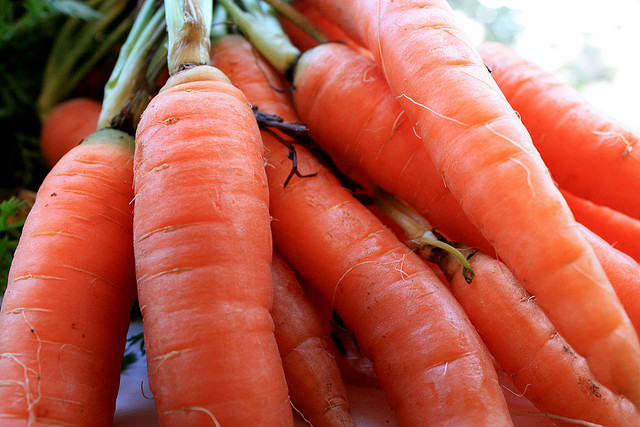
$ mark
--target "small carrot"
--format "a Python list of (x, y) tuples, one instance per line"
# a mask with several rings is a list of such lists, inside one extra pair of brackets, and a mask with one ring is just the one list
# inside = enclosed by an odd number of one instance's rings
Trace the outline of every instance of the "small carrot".
[[(79, 425), (112, 426), (130, 315), (136, 296), (132, 239), (133, 137), (117, 128), (99, 128), (74, 147), (55, 164), (39, 188), (35, 202), (27, 218), (12, 264), (0, 316), (0, 417), (3, 425)], [(154, 13), (153, 2), (145, 2), (136, 20), (150, 27), (161, 24), (161, 13)], [(136, 97), (134, 92), (121, 93), (117, 91), (104, 99), (102, 111), (120, 97), (130, 101)], [(129, 54), (133, 57), (145, 56), (154, 43), (152, 37)], [(134, 67), (129, 68), (128, 78), (138, 77), (141, 70)], [(130, 33), (127, 43), (133, 43), (136, 37)]]
[[(397, 409), (400, 422), (408, 424), (510, 425), (511, 421), (488, 353), (458, 304), (424, 263), (405, 246), (341, 185), (333, 175), (302, 147), (295, 147), (300, 174), (317, 173), (305, 178), (293, 177), (287, 186), (282, 188), (291, 168), (290, 150), (270, 133), (262, 132), (267, 154), (273, 237), (276, 247), (291, 266), (311, 285), (319, 289), (355, 334), (365, 353), (374, 363), (381, 385), (393, 407)], [(297, 120), (285, 94), (273, 92), (273, 85), (279, 77), (246, 43), (242, 49), (236, 45), (227, 56), (218, 55), (218, 43), (214, 47), (212, 59), (246, 94), (259, 111), (277, 115), (286, 121)]]
[(466, 256), (466, 261), (473, 272), (473, 280), (469, 282), (463, 273), (465, 266), (457, 257), (437, 246), (432, 246), (434, 241), (440, 243), (441, 239), (431, 231), (431, 226), (412, 209), (388, 195), (379, 192), (376, 202), (384, 212), (399, 223), (406, 232), (410, 246), (416, 249), (426, 259), (439, 265), (446, 275), (452, 293), (460, 303), (485, 342), (490, 352), (520, 392), (540, 410), (557, 416), (610, 426), (627, 426), (640, 424), (640, 414), (629, 400), (621, 398), (600, 384), (593, 376), (584, 358), (578, 355), (557, 331), (537, 303), (536, 298), (526, 292), (506, 266), (498, 260), (465, 245), (451, 244)]
[(355, 426), (350, 413), (348, 396), (339, 369), (328, 347), (328, 332), (324, 329), (318, 314), (308, 300), (299, 284), (295, 274), (278, 253), (274, 253), (271, 270), (274, 290), (274, 300), (271, 312), (275, 325), (275, 334), (282, 360), (292, 403), (313, 426)]
[(582, 235), (568, 207), (533, 144), (527, 130), (500, 91), (477, 52), (457, 26), (450, 5), (445, 0), (367, 0), (339, 3), (323, 0), (311, 0), (312, 5), (370, 50), (394, 94), (423, 143), (447, 187), (458, 201), (471, 221), (482, 233), (528, 291), (533, 294), (556, 327), (579, 354), (585, 356), (599, 381), (640, 405), (640, 345), (637, 335), (594, 253)]
[(144, 111), (137, 129), (134, 162), (134, 249), (139, 300), (142, 313), (150, 389), (153, 393), (158, 417), (162, 425), (293, 425), (293, 417), (281, 360), (274, 335), (274, 324), (269, 312), (272, 302), (271, 264), (272, 254), (268, 191), (263, 161), (263, 147), (254, 114), (244, 95), (230, 84), (222, 72), (209, 65), (210, 3), (165, 2), (169, 38), (169, 80)]
[(640, 221), (608, 207), (596, 204), (560, 188), (562, 193), (577, 221), (585, 226), (602, 238), (617, 249), (629, 255), (637, 261), (640, 261)]
[(640, 139), (640, 132), (610, 117), (590, 104), (577, 90), (563, 82), (557, 76), (521, 56), (513, 49), (495, 42), (482, 44), (478, 49), (488, 67), (492, 70), (492, 76), (509, 102), (518, 113), (532, 137), (534, 143), (559, 186), (576, 195), (598, 204), (608, 206), (636, 219), (640, 219), (640, 199), (637, 195), (637, 190), (640, 186), (640, 154), (635, 150)]
[(48, 113), (43, 122), (40, 137), (40, 149), (49, 166), (55, 165), (60, 158), (73, 147), (77, 145), (86, 137), (98, 129), (98, 119), (101, 109), (101, 103), (92, 98), (80, 97), (66, 100), (56, 106)]

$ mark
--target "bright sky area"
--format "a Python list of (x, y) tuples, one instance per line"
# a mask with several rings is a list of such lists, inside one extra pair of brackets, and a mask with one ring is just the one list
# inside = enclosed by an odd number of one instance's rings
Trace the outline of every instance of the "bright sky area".
[[(594, 70), (606, 76), (583, 86), (579, 89), (591, 103), (609, 115), (640, 130), (640, 108), (637, 101), (640, 91), (640, 56), (637, 51), (640, 40), (640, 25), (637, 20), (640, 15), (640, 0), (609, 0), (605, 2), (592, 0), (481, 0), (482, 5), (488, 8), (507, 7), (517, 10), (516, 21), (522, 28), (516, 37), (514, 46), (522, 55), (549, 70), (555, 72), (568, 82), (572, 82), (574, 77), (565, 65), (571, 63), (578, 66), (576, 71)], [(460, 14), (460, 25), (467, 29), (467, 33), (477, 44), (484, 39), (484, 29), (479, 23)], [(599, 51), (598, 59), (595, 64), (589, 55), (581, 55), (586, 45)]]

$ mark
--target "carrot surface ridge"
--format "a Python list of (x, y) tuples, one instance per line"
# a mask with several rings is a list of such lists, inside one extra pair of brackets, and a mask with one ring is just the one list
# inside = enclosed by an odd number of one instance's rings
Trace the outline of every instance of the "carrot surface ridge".
[(26, 425), (42, 424), (111, 426), (113, 420), (130, 313), (136, 297), (132, 242), (132, 166), (133, 138), (118, 130), (104, 129), (94, 133), (60, 159), (44, 180), (38, 191), (35, 203), (28, 216), (12, 264), (0, 315), (0, 419), (3, 423), (22, 422)]
[(356, 40), (361, 41), (372, 52), (392, 91), (399, 100), (447, 185), (471, 220), (494, 247), (498, 255), (516, 275), (523, 286), (534, 295), (553, 323), (577, 352), (585, 357), (598, 380), (640, 406), (640, 346), (637, 335), (593, 251), (581, 234), (571, 213), (534, 146), (526, 129), (495, 83), (474, 47), (456, 26), (451, 8), (445, 1), (409, 0), (401, 2), (385, 0), (366, 0), (336, 4), (323, 0), (311, 0), (314, 6)]
[[(291, 266), (312, 285), (319, 288), (356, 335), (365, 352), (373, 361), (382, 386), (392, 406), (397, 409), (400, 422), (408, 425), (421, 423), (467, 425), (510, 425), (511, 421), (497, 379), (497, 375), (486, 350), (462, 310), (431, 270), (340, 185), (336, 178), (303, 148), (296, 146), (298, 165), (302, 174), (318, 172), (316, 176), (304, 178), (294, 177), (285, 189), (282, 185), (291, 167), (287, 147), (272, 136), (262, 133), (267, 153), (273, 236), (277, 248)], [(272, 87), (279, 87), (277, 74), (253, 52), (247, 43), (242, 65), (236, 58), (224, 65), (213, 52), (214, 63), (235, 81), (233, 73), (253, 72), (251, 82), (240, 87), (259, 110), (282, 117), (286, 121), (297, 120), (286, 94), (275, 93)]]

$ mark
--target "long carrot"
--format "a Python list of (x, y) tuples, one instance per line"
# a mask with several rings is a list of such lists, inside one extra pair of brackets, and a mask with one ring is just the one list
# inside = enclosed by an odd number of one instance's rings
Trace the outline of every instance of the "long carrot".
[[(290, 172), (289, 149), (273, 136), (263, 133), (267, 156), (273, 234), (276, 247), (292, 267), (327, 298), (357, 337), (364, 351), (373, 361), (381, 384), (402, 423), (409, 425), (431, 424), (478, 425), (509, 425), (511, 421), (489, 356), (458, 304), (421, 260), (404, 246), (317, 161), (303, 147), (296, 147), (298, 168), (301, 174), (318, 173), (306, 178), (294, 177), (284, 189), (283, 184)], [(215, 49), (212, 59), (246, 94), (259, 111), (277, 115), (287, 121), (297, 120), (291, 106), (286, 103), (286, 95), (275, 93), (271, 85), (279, 76), (245, 44), (243, 48), (233, 47), (233, 57), (219, 55)]]
[(329, 349), (327, 338), (330, 332), (325, 329), (318, 314), (307, 298), (299, 284), (295, 274), (278, 253), (274, 253), (271, 267), (274, 291), (274, 302), (271, 312), (275, 325), (275, 334), (282, 360), (292, 403), (313, 426), (356, 426), (350, 414), (349, 399), (338, 366)]
[[(143, 320), (149, 380), (160, 422), (165, 425), (293, 425), (293, 420), (282, 364), (274, 335), (274, 324), (269, 312), (272, 303), (271, 264), (272, 250), (267, 185), (263, 162), (263, 149), (257, 124), (250, 105), (242, 93), (230, 84), (222, 72), (205, 64), (209, 63), (207, 4), (184, 2), (184, 9), (175, 1), (166, 4), (169, 33), (169, 70), (172, 75), (144, 112), (137, 129), (134, 165), (134, 247), (139, 298)], [(184, 13), (189, 13), (196, 21), (181, 22)], [(178, 72), (186, 63), (199, 64)], [(183, 29), (186, 40), (175, 36)]]
[(377, 204), (406, 231), (410, 246), (414, 247), (426, 260), (436, 263), (444, 271), (453, 294), (460, 303), (483, 339), (492, 355), (507, 374), (520, 393), (534, 403), (539, 410), (558, 416), (610, 426), (630, 426), (640, 424), (640, 414), (629, 400), (621, 398), (600, 384), (593, 376), (584, 358), (576, 354), (541, 310), (534, 297), (527, 293), (502, 262), (468, 246), (454, 243), (455, 247), (464, 254), (474, 275), (470, 284), (462, 273), (465, 267), (452, 253), (431, 245), (432, 241), (442, 239), (430, 232), (432, 227), (412, 209), (388, 195), (378, 192)]
[(122, 132), (108, 129), (93, 134), (63, 157), (49, 173), (40, 187), (36, 201), (27, 219), (11, 268), (0, 319), (0, 419), (5, 423), (20, 421), (29, 425), (39, 423), (110, 426), (113, 418), (130, 311), (135, 300), (135, 285), (131, 239), (132, 159), (133, 139)]
[[(3, 425), (81, 425), (110, 426), (113, 419), (130, 313), (136, 296), (132, 236), (133, 137), (120, 129), (101, 127), (60, 159), (47, 176), (39, 189), (35, 203), (28, 216), (12, 265), (0, 316), (0, 417)], [(150, 2), (145, 2), (136, 19), (150, 30), (163, 23)], [(138, 47), (125, 56), (133, 61), (153, 48), (155, 39), (151, 36), (138, 46), (135, 34), (130, 33), (127, 43)], [(104, 98), (103, 106), (120, 105), (121, 101), (133, 102), (138, 92), (117, 90)], [(142, 68), (127, 67), (129, 78), (143, 83)]]
[(308, 125), (313, 138), (326, 151), (344, 173), (362, 182), (370, 181), (414, 207), (438, 229), (452, 240), (459, 241), (482, 249), (487, 253), (494, 253), (493, 247), (470, 221), (454, 197), (444, 184), (440, 173), (435, 167), (398, 101), (391, 93), (383, 75), (373, 61), (340, 44), (331, 43), (319, 46), (303, 55), (295, 73), (293, 99), (300, 118)]
[(621, 251), (632, 257), (637, 261), (640, 261), (640, 221), (608, 207), (596, 204), (560, 188), (562, 193), (577, 221), (585, 226)]
[(416, 130), (445, 183), (467, 214), (530, 293), (534, 294), (553, 323), (577, 352), (585, 357), (598, 380), (640, 405), (640, 344), (633, 328), (594, 253), (580, 232), (572, 215), (535, 148), (527, 131), (498, 88), (478, 54), (455, 24), (452, 11), (446, 1), (431, 0), (334, 2), (321, 0), (313, 0), (312, 4), (370, 50), (408, 118)]
[(511, 105), (518, 112), (531, 135), (534, 143), (558, 184), (576, 195), (598, 204), (607, 206), (640, 220), (640, 199), (637, 195), (637, 189), (640, 185), (640, 155), (636, 150), (640, 137), (640, 131), (610, 117), (590, 104), (578, 91), (560, 80), (557, 76), (521, 56), (514, 50), (501, 44), (487, 42), (477, 48), (485, 62), (492, 70), (491, 74)]
[(52, 167), (67, 152), (96, 130), (101, 109), (101, 103), (92, 98), (80, 97), (67, 100), (55, 106), (46, 116), (42, 125), (40, 139), (40, 149), (47, 163)]

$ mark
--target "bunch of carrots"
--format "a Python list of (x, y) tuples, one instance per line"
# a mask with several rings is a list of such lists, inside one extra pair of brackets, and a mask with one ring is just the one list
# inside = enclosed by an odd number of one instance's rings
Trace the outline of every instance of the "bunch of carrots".
[[(446, 0), (277, 1), (144, 0), (99, 104), (88, 98), (60, 103), (44, 120), (40, 147), (51, 167), (28, 216), (13, 261), (0, 316), (0, 421), (2, 425), (112, 425), (130, 312), (136, 301), (142, 318), (149, 383), (160, 425), (293, 425), (296, 412), (314, 426), (354, 426), (345, 380), (359, 378), (382, 389), (400, 425), (527, 425), (535, 414), (541, 424), (640, 426), (640, 214), (640, 158), (636, 152), (640, 133), (597, 112), (573, 89), (505, 46), (493, 42), (474, 47), (456, 24)], [(354, 336), (350, 362), (345, 361), (345, 334), (334, 333), (338, 328)]]

